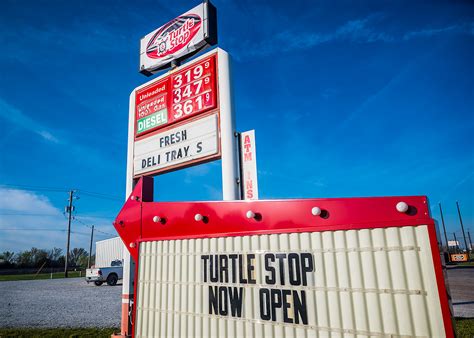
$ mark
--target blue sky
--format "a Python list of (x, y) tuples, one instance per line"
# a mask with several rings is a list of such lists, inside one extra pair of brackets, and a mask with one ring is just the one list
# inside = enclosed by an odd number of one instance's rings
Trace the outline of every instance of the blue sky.
[[(449, 232), (460, 230), (455, 207), (456, 199), (460, 202), (466, 227), (474, 234), (474, 6), (467, 1), (454, 3), (390, 2), (311, 1), (305, 2), (214, 1), (218, 11), (219, 46), (229, 52), (233, 59), (233, 81), (238, 131), (256, 129), (260, 199), (409, 195), (427, 195), (431, 202), (434, 218), (439, 219), (438, 202), (442, 202)], [(196, 5), (199, 1), (102, 1), (43, 1), (2, 1), (0, 24), (0, 250), (20, 250), (35, 246), (44, 248), (65, 247), (66, 221), (63, 214), (68, 189), (78, 189), (72, 246), (88, 247), (88, 225), (95, 224), (101, 232), (97, 238), (104, 239), (114, 233), (111, 223), (121, 206), (125, 191), (128, 101), (130, 91), (149, 80), (138, 72), (138, 43), (142, 36)], [(220, 162), (213, 163), (156, 177), (155, 200), (212, 200), (221, 198)]]

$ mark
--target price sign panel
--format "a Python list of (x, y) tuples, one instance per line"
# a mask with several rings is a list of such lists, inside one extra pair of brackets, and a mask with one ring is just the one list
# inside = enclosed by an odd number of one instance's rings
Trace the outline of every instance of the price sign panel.
[(172, 96), (172, 102), (169, 123), (181, 120), (187, 117), (196, 115), (205, 111), (216, 108), (215, 71), (215, 55), (187, 68), (175, 74), (171, 78)]
[(135, 136), (139, 137), (153, 131), (170, 125), (188, 118), (217, 108), (216, 63), (216, 54), (193, 63), (170, 75), (165, 75), (142, 89), (136, 91), (135, 96)]
[[(130, 98), (130, 131), (134, 142), (130, 144), (132, 165), (130, 169), (134, 177), (156, 175), (214, 160), (221, 158), (224, 143), (220, 140), (229, 136), (234, 143), (230, 98), (229, 73), (229, 60), (227, 54), (219, 48), (201, 56), (134, 89)], [(232, 142), (225, 142), (228, 147), (227, 151), (233, 152), (234, 147)], [(228, 176), (235, 177), (234, 173)]]
[(136, 134), (138, 135), (157, 128), (158, 127), (164, 125), (168, 122), (168, 96), (169, 81), (166, 80), (160, 81), (152, 85), (145, 90), (137, 93), (136, 96)]

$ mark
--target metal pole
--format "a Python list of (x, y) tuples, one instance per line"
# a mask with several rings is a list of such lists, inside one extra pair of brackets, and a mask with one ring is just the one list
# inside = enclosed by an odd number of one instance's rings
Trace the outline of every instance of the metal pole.
[(459, 249), (458, 242), (456, 236), (457, 235), (453, 232), (454, 239), (455, 243), (455, 253), (459, 253)]
[(245, 199), (244, 194), (244, 182), (242, 182), (244, 176), (243, 173), (243, 165), (242, 160), (243, 162), (242, 155), (242, 146), (241, 133), (237, 132), (233, 135), (237, 138), (238, 152), (239, 175), (240, 176), (239, 183), (240, 187), (239, 191), (240, 195), (240, 199), (243, 200)]
[(67, 245), (65, 259), (65, 266), (64, 275), (66, 279), (68, 276), (68, 263), (69, 257), (70, 241), (71, 223), (72, 215), (72, 211), (73, 195), (74, 191), (72, 189), (69, 193), (69, 203), (67, 208), (68, 216), (68, 224), (67, 241)]
[[(123, 249), (123, 272), (121, 314), (121, 334), (123, 337), (132, 335), (131, 317), (130, 316), (134, 294), (134, 278), (135, 264), (129, 253), (128, 249), (124, 244)], [(129, 100), (129, 119), (127, 157), (126, 182), (125, 200), (127, 200), (133, 190), (134, 185), (133, 172), (134, 143), (135, 113), (135, 90), (133, 90), (130, 95)]]
[(473, 250), (472, 242), (469, 230), (468, 233), (467, 231), (470, 245), (470, 252), (474, 251)]
[(439, 203), (439, 206), (441, 217), (443, 228), (444, 234), (446, 245), (446, 246), (448, 253), (448, 259), (449, 263), (451, 261), (449, 248), (447, 236), (445, 224), (444, 219), (441, 203)]
[(90, 246), (88, 262), (87, 267), (90, 268), (91, 264), (92, 247), (93, 241), (94, 229), (94, 225), (92, 225), (91, 233)]
[(459, 204), (457, 200), (456, 203), (458, 213), (461, 226), (463, 237), (465, 245), (466, 252), (468, 253), (468, 261), (470, 261), (469, 253), (468, 251), (467, 240), (465, 234), (463, 223), (462, 219)]
[(235, 117), (233, 113), (233, 106), (232, 91), (230, 58), (228, 53), (218, 47), (218, 71), (220, 115), (221, 141), (221, 154), (222, 178), (223, 200), (238, 200), (240, 196), (239, 191), (239, 173), (238, 156), (237, 141), (235, 135)]

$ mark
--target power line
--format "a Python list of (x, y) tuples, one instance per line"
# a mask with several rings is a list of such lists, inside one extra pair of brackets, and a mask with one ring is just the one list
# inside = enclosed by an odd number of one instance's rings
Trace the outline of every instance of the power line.
[(20, 188), (26, 190), (33, 189), (37, 191), (41, 191), (60, 192), (66, 192), (69, 190), (62, 188), (49, 187), (39, 186), (24, 185), (10, 184), (0, 184), (0, 186), (3, 186), (15, 188)]
[(91, 197), (102, 199), (116, 200), (122, 202), (124, 199), (117, 196), (110, 195), (106, 194), (93, 192), (85, 190), (80, 189), (79, 192), (84, 195)]
[[(56, 229), (46, 229), (28, 228), (0, 228), (0, 231), (39, 231), (46, 232), (44, 231), (53, 232), (65, 232), (68, 230)], [(87, 233), (72, 231), (71, 232), (71, 233), (76, 234), (85, 235), (89, 236), (89, 234)]]
[(47, 229), (29, 228), (0, 228), (0, 231), (49, 231), (64, 232), (68, 230), (56, 229)]
[(35, 213), (7, 213), (0, 212), (0, 215), (17, 216), (59, 216), (62, 214), (53, 214)]
[[(54, 187), (37, 186), (31, 185), (8, 184), (3, 184), (3, 182), (0, 186), (1, 187), (19, 188), (24, 190), (35, 191), (61, 192), (67, 192), (71, 189), (69, 189)], [(91, 197), (106, 199), (121, 201), (125, 200), (124, 199), (114, 195), (110, 195), (102, 193), (95, 192), (81, 189), (75, 189), (74, 188), (75, 192), (80, 192)]]
[[(0, 212), (0, 215), (17, 216), (59, 216), (62, 214), (51, 214), (31, 213), (6, 213)], [(86, 217), (96, 218), (109, 219), (113, 219), (117, 216), (111, 216), (87, 214), (83, 215), (81, 213), (81, 216)]]
[[(94, 231), (97, 232), (101, 233), (105, 235), (116, 237), (117, 237), (117, 235), (111, 234), (100, 230), (96, 228), (94, 228)], [(75, 216), (74, 220), (78, 221), (78, 222), (87, 227), (91, 229), (92, 229), (92, 226), (89, 225), (85, 223), (76, 217)]]

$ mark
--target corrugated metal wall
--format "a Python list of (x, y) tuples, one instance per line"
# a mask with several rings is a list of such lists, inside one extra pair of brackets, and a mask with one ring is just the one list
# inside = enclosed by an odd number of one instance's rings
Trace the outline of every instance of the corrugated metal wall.
[[(269, 235), (187, 240), (143, 242), (140, 246), (139, 275), (137, 296), (136, 337), (346, 337), (399, 336), (422, 337), (445, 336), (443, 323), (427, 228), (426, 226), (409, 226), (409, 227)], [(307, 286), (288, 286), (288, 282), (282, 288), (306, 292), (308, 325), (285, 323), (279, 308), (276, 321), (261, 320), (259, 290), (266, 288), (262, 258), (267, 252), (278, 253), (298, 252), (313, 253), (315, 271), (310, 273)], [(201, 256), (221, 253), (236, 254), (255, 253), (256, 284), (244, 285), (242, 318), (227, 316), (210, 314), (209, 287), (214, 285), (236, 287), (235, 283), (204, 283), (203, 278), (203, 266)], [(290, 299), (289, 314), (295, 316), (294, 305)]]
[(96, 252), (95, 267), (109, 267), (112, 261), (117, 260), (123, 261), (123, 250), (124, 246), (122, 241), (120, 237), (117, 237), (109, 239), (96, 242)]

